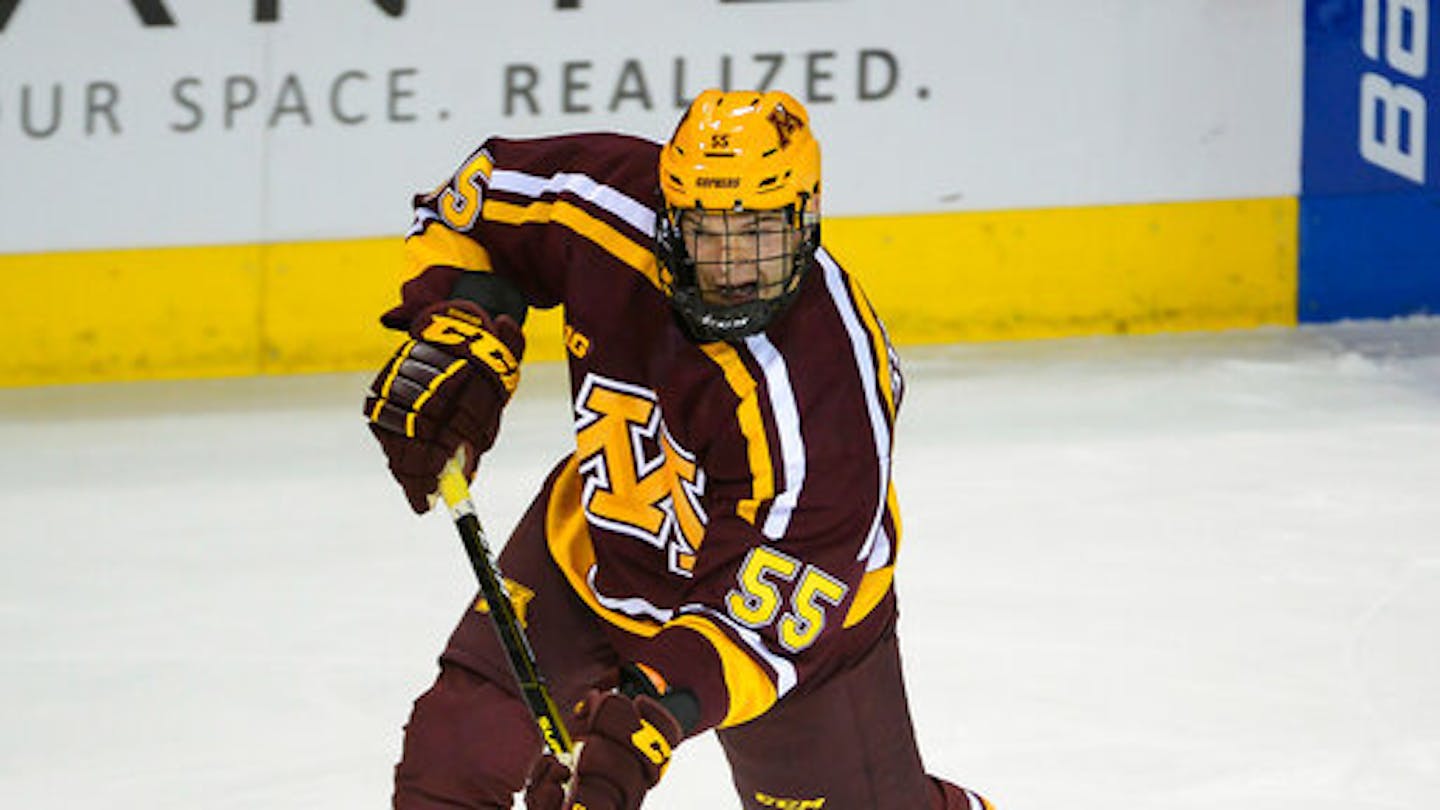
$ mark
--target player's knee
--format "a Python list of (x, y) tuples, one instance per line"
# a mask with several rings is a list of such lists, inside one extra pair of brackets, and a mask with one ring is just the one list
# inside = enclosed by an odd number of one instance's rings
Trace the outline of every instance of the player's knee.
[(941, 779), (932, 777), (931, 780), (935, 789), (932, 801), (932, 809), (937, 810), (994, 810), (994, 806), (978, 794), (965, 788), (960, 787)]
[(405, 731), (404, 749), (395, 774), (395, 807), (399, 810), (424, 810), (459, 807), (510, 808), (513, 795), (524, 787), (526, 776), (539, 752), (540, 740), (527, 711), (519, 700), (482, 677), (458, 667), (444, 666), (434, 685), (416, 701)]

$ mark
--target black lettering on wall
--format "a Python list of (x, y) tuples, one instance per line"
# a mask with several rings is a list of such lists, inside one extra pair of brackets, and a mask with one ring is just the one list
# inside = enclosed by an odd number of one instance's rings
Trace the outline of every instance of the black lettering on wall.
[(185, 107), (190, 112), (190, 120), (183, 122), (171, 122), (170, 127), (173, 131), (185, 133), (194, 131), (202, 125), (204, 120), (204, 113), (203, 108), (198, 101), (186, 95), (187, 88), (200, 88), (201, 82), (198, 77), (188, 76), (175, 82), (172, 88), (172, 96), (176, 102)]
[(335, 79), (331, 86), (330, 97), (330, 108), (333, 117), (344, 125), (355, 125), (363, 123), (368, 117), (365, 113), (347, 114), (342, 108), (340, 102), (342, 87), (346, 82), (358, 80), (363, 81), (368, 81), (368, 74), (362, 71), (352, 70), (343, 73)]
[(673, 88), (673, 106), (677, 109), (683, 109), (688, 106), (690, 100), (684, 89), (686, 69), (686, 63), (684, 57), (676, 57), (674, 61), (673, 78), (672, 84)]
[(762, 53), (753, 55), (754, 61), (768, 65), (767, 69), (755, 89), (759, 92), (765, 92), (771, 89), (774, 80), (785, 60), (785, 55), (781, 53)]
[(111, 134), (119, 134), (121, 128), (114, 109), (119, 100), (120, 91), (118, 86), (109, 81), (100, 81), (86, 84), (86, 111), (85, 118), (86, 135), (92, 135), (95, 131), (95, 119), (103, 115), (108, 122)]
[(174, 26), (175, 22), (173, 17), (165, 6), (162, 0), (131, 0), (131, 4), (141, 19), (143, 26)]
[(34, 138), (46, 138), (54, 134), (61, 124), (62, 91), (61, 85), (57, 84), (52, 85), (51, 93), (50, 118), (49, 124), (45, 127), (36, 129), (32, 120), (31, 86), (27, 84), (22, 87), (21, 104), (21, 118), (22, 128), (27, 136)]
[[(164, 0), (128, 0), (145, 27), (176, 27), (176, 21), (166, 6)], [(280, 0), (254, 0), (254, 21), (258, 23), (269, 23), (278, 21), (280, 17)], [(391, 18), (403, 16), (407, 0), (373, 0), (374, 4)], [(0, 0), (0, 32), (3, 32), (21, 0)], [(559, 8), (578, 8), (579, 0), (560, 0)]]
[[(894, 55), (887, 50), (879, 49), (867, 49), (859, 51), (858, 98), (863, 101), (872, 101), (886, 97), (894, 91), (899, 77), (899, 65)], [(873, 86), (871, 77), (872, 63), (877, 60), (883, 64), (883, 70), (886, 81), (877, 88)]]
[(821, 84), (833, 78), (833, 73), (821, 67), (821, 63), (833, 60), (837, 56), (834, 51), (807, 52), (806, 59), (806, 100), (810, 103), (826, 103), (835, 101), (835, 96), (821, 89)]
[(18, 5), (19, 0), (0, 0), (0, 31), (3, 31), (11, 16)]
[(387, 119), (392, 122), (414, 122), (417, 118), (415, 113), (402, 110), (401, 105), (402, 100), (414, 97), (416, 93), (411, 87), (401, 84), (415, 76), (418, 72), (418, 68), (397, 68), (389, 71), (387, 86)]
[(590, 88), (590, 84), (582, 74), (587, 73), (593, 66), (590, 61), (565, 62), (562, 68), (563, 79), (562, 86), (562, 110), (567, 114), (587, 113), (591, 111), (591, 107), (587, 104), (577, 100), (577, 97)]
[(505, 90), (504, 113), (507, 117), (514, 115), (514, 102), (517, 97), (523, 98), (531, 115), (538, 115), (540, 107), (534, 96), (535, 87), (539, 79), (539, 70), (532, 65), (512, 64), (505, 67)]
[[(175, 26), (175, 21), (162, 0), (130, 0), (131, 5), (140, 18), (142, 24), (148, 27), (157, 26)], [(4, 30), (11, 16), (18, 6), (21, 0), (0, 0), (0, 31)]]
[(258, 97), (259, 90), (258, 85), (254, 79), (248, 76), (240, 75), (234, 75), (226, 78), (224, 85), (224, 127), (228, 130), (234, 127), (236, 113), (253, 105)]
[[(279, 6), (279, 0), (255, 0), (254, 22), (265, 23), (277, 21), (280, 17)], [(394, 17), (399, 17), (403, 15), (405, 8), (405, 0), (374, 0), (376, 6), (389, 16)]]
[(294, 73), (288, 73), (283, 80), (278, 94), (278, 98), (267, 123), (268, 128), (274, 128), (284, 115), (298, 115), (305, 126), (310, 126), (312, 122), (310, 113), (299, 78)]
[(649, 111), (653, 108), (652, 102), (641, 64), (638, 60), (630, 59), (624, 63), (619, 79), (616, 83), (608, 108), (611, 113), (616, 112), (623, 101), (628, 100), (635, 100), (639, 102), (642, 109)]

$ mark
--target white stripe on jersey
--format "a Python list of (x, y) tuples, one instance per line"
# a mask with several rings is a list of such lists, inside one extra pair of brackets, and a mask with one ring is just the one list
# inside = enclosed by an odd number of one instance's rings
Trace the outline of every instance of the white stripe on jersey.
[(595, 580), (597, 567), (592, 565), (587, 574), (587, 585), (599, 604), (609, 609), (634, 618), (645, 618), (655, 620), (662, 624), (668, 622), (674, 617), (674, 612), (656, 606), (640, 597), (619, 598), (609, 597), (599, 592)]
[(882, 524), (876, 527), (875, 542), (865, 567), (866, 572), (874, 571), (884, 567), (890, 563), (892, 547), (890, 538)]
[(425, 207), (416, 208), (414, 219), (411, 227), (406, 234), (406, 238), (412, 237), (421, 234), (424, 230), (428, 221), (435, 221), (439, 219), (438, 215), (432, 209)]
[(781, 462), (785, 476), (785, 489), (775, 497), (761, 531), (772, 540), (778, 540), (784, 535), (804, 484), (806, 473), (806, 452), (800, 428), (798, 409), (785, 360), (772, 343), (762, 333), (745, 338), (746, 345), (763, 372), (780, 441)]
[(884, 410), (878, 394), (876, 371), (871, 359), (871, 340), (860, 319), (838, 266), (823, 248), (818, 251), (816, 256), (824, 271), (826, 285), (850, 337), (854, 356), (863, 386), (879, 465), (877, 507), (865, 542), (855, 559), (870, 562), (872, 549), (883, 533), (882, 519), (887, 503), (890, 463), (890, 438)]
[(793, 665), (790, 661), (769, 649), (765, 644), (764, 639), (754, 630), (741, 626), (727, 615), (707, 606), (696, 603), (683, 606), (676, 613), (699, 613), (730, 628), (748, 647), (776, 673), (777, 699), (784, 696), (796, 685), (797, 676)]
[(545, 178), (514, 170), (498, 169), (493, 171), (488, 184), (489, 188), (536, 198), (548, 193), (569, 193), (603, 208), (626, 222), (646, 237), (653, 238), (655, 234), (655, 214), (653, 210), (614, 188), (600, 183), (583, 174), (563, 172)]

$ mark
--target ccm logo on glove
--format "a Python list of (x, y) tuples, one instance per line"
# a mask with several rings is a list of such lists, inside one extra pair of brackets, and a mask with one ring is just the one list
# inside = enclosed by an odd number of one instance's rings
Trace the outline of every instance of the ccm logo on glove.
[(486, 328), (483, 318), (470, 311), (451, 306), (443, 312), (430, 315), (421, 326), (419, 339), (437, 345), (464, 347), (474, 358), (483, 362), (494, 371), (508, 394), (513, 394), (519, 379), (519, 366), (511, 349)]

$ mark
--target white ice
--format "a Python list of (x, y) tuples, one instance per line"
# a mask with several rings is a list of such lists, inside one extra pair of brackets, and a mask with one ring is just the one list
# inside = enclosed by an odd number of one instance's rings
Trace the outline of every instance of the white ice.
[[(1288, 329), (911, 349), (896, 468), (906, 528), (900, 575), (903, 639), (918, 736), (930, 769), (988, 793), (1001, 810), (1430, 810), (1440, 797), (1440, 319)], [(436, 654), (474, 588), (462, 551), (445, 517), (410, 515), (357, 414), (367, 374), (0, 391), (0, 808), (386, 808), (390, 774), (412, 698), (429, 684)], [(491, 532), (502, 538), (569, 437), (560, 367), (531, 367), (477, 490)], [(719, 750), (708, 738), (685, 746), (648, 807), (736, 808)]]

